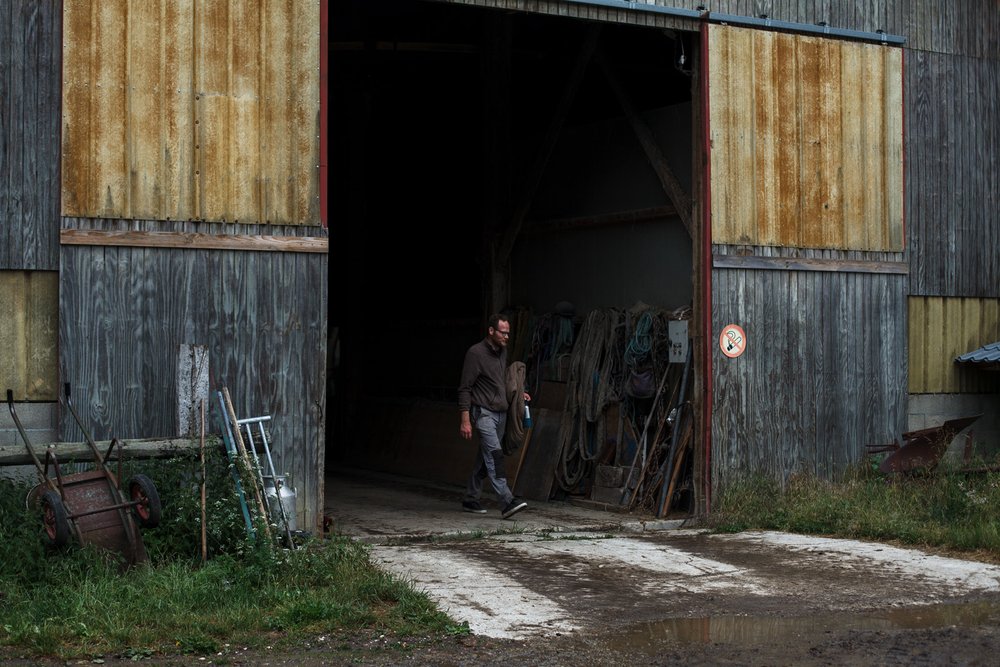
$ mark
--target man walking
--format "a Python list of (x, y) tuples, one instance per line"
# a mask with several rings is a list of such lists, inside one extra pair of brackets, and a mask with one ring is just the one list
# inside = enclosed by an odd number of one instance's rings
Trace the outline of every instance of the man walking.
[[(506, 350), (510, 335), (510, 324), (506, 315), (496, 314), (490, 316), (486, 338), (468, 348), (465, 356), (458, 393), (460, 416), (460, 435), (467, 440), (472, 438), (474, 424), (479, 437), (479, 447), (462, 506), (465, 511), (481, 514), (487, 513), (479, 502), (483, 487), (483, 481), (488, 479), (503, 508), (501, 514), (505, 520), (527, 507), (527, 503), (514, 497), (505, 477), (502, 443), (505, 430), (509, 403), (506, 390)], [(525, 401), (531, 398), (525, 392)]]

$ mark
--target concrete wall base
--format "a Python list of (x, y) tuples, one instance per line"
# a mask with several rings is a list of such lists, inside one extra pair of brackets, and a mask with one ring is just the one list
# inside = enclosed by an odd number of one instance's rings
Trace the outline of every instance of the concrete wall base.
[(1000, 394), (910, 394), (908, 404), (908, 432), (937, 426), (950, 419), (982, 414), (981, 418), (964, 431), (956, 436), (945, 455), (945, 460), (959, 461), (963, 458), (968, 434), (971, 434), (973, 445), (972, 455), (976, 457), (991, 458), (1000, 452)]
[[(43, 443), (59, 441), (57, 403), (15, 403), (16, 413), (29, 438), (32, 443)], [(0, 410), (0, 445), (24, 447), (24, 442), (17, 430), (13, 419), (6, 404)], [(0, 466), (0, 479), (11, 479), (32, 484), (37, 481), (37, 473), (33, 465), (27, 466)]]

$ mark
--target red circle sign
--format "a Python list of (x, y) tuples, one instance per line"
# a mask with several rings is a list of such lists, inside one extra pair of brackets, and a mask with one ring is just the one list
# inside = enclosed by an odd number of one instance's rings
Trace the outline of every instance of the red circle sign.
[(724, 355), (730, 358), (735, 358), (741, 355), (745, 351), (747, 342), (745, 332), (740, 326), (733, 324), (729, 324), (723, 328), (719, 340), (719, 345)]

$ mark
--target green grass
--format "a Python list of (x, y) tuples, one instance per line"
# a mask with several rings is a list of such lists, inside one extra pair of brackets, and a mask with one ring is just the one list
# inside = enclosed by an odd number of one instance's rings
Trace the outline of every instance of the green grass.
[(345, 638), (357, 633), (382, 632), (389, 636), (433, 637), (469, 632), (436, 608), (426, 595), (371, 564), (369, 546), (343, 537), (308, 540), (296, 550), (279, 549), (248, 537), (225, 457), (214, 453), (209, 459), (208, 521), (209, 560), (201, 562), (199, 467), (192, 461), (141, 462), (142, 471), (154, 480), (163, 502), (163, 523), (142, 533), (150, 558), (148, 563), (125, 570), (116, 555), (77, 545), (53, 553), (43, 546), (40, 517), (23, 506), (28, 487), (0, 480), (0, 632), (0, 646), (25, 655), (66, 659), (108, 655), (136, 659), (179, 653), (201, 655), (218, 652), (228, 645), (247, 647), (278, 646), (320, 634)]
[(795, 476), (783, 485), (768, 479), (750, 476), (729, 481), (715, 500), (709, 525), (716, 530), (730, 532), (754, 529), (765, 529), (892, 542), (919, 547), (930, 547), (976, 554), (990, 560), (1000, 561), (1000, 531), (996, 518), (1000, 512), (1000, 472), (968, 474), (942, 466), (936, 473), (890, 478), (866, 468), (856, 469), (835, 483), (808, 476)]

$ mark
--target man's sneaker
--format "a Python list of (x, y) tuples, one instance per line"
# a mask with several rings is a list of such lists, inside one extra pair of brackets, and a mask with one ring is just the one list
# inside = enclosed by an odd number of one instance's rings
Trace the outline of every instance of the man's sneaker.
[(479, 502), (473, 501), (463, 501), (462, 504), (464, 511), (479, 514), (483, 514), (487, 513), (487, 510), (481, 506)]
[(515, 498), (502, 510), (502, 518), (506, 519), (527, 507), (527, 503), (519, 499)]

